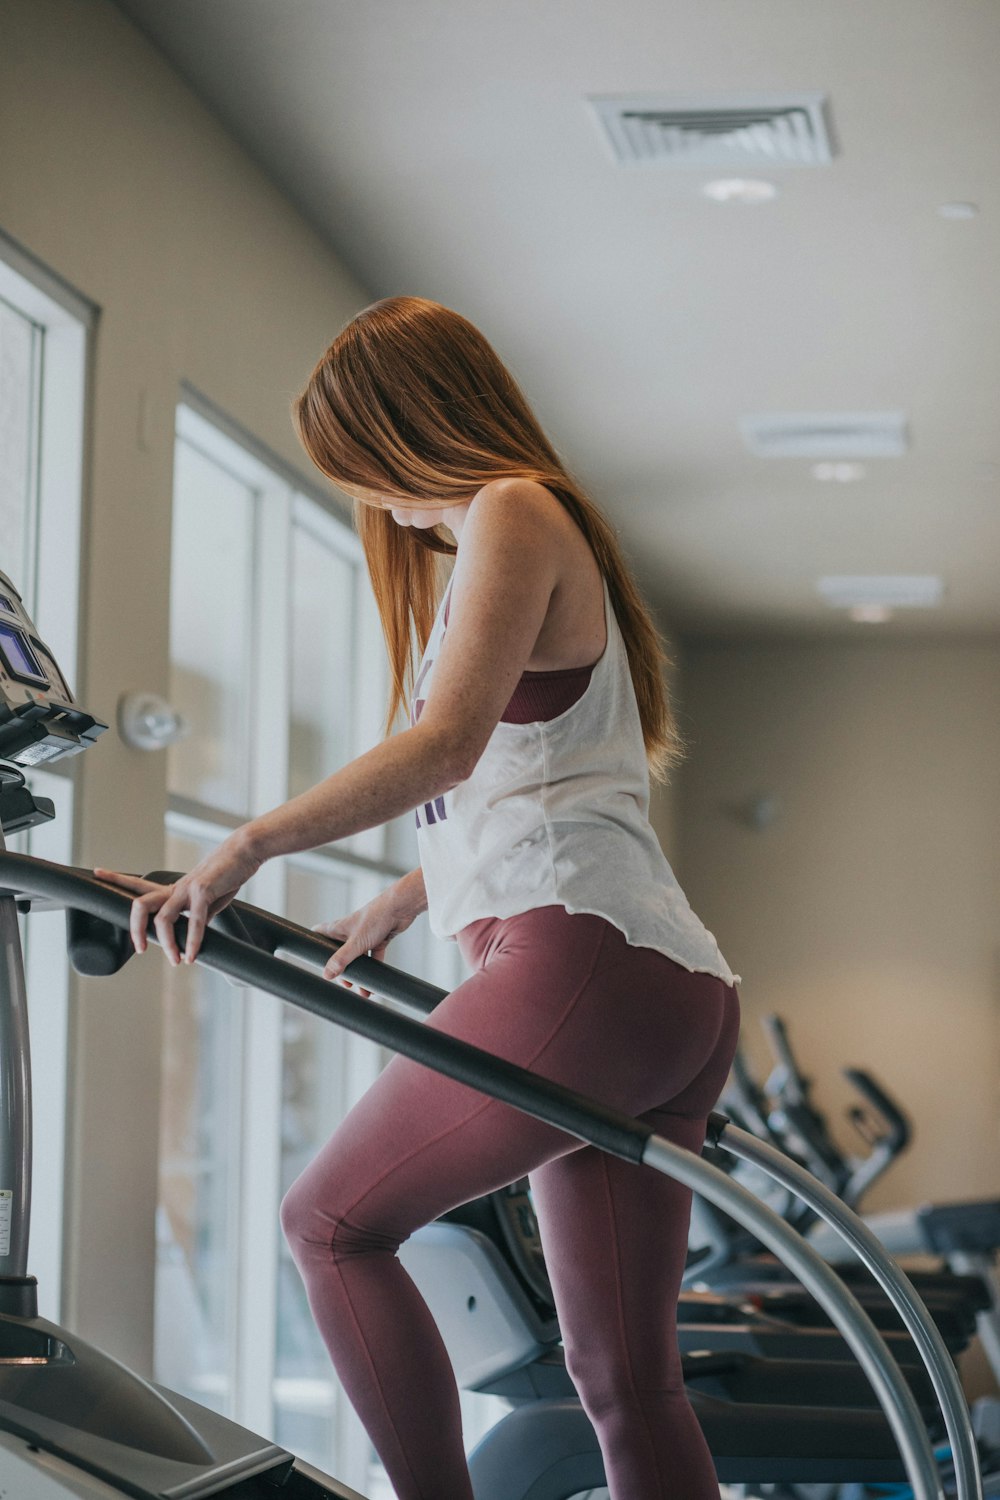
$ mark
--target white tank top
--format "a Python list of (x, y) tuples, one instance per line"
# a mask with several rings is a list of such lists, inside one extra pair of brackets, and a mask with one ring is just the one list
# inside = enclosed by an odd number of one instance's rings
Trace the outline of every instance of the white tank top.
[[(503, 918), (548, 905), (601, 916), (621, 930), (630, 944), (660, 950), (689, 970), (714, 974), (728, 983), (737, 982), (712, 936), (693, 912), (661, 850), (648, 819), (649, 777), (641, 726), (625, 645), (604, 583), (607, 645), (581, 698), (554, 719), (523, 724), (499, 721), (470, 777), (417, 810), (418, 844), (432, 930), (440, 937), (453, 937), (470, 923), (483, 918)], [(448, 592), (439, 609), (415, 682), (410, 722), (414, 724), (429, 693), (435, 660), (446, 629)]]

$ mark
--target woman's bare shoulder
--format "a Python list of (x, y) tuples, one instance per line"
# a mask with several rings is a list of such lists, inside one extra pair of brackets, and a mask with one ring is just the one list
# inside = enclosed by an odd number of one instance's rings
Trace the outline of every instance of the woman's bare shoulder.
[(469, 507), (466, 526), (482, 534), (490, 534), (504, 530), (515, 545), (550, 545), (557, 550), (569, 532), (577, 531), (574, 523), (554, 493), (539, 481), (516, 477), (502, 477), (490, 481), (477, 492)]

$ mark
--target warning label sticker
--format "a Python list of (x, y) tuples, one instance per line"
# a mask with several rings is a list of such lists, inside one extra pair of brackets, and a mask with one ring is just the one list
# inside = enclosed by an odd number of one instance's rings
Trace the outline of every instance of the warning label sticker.
[(0, 1257), (9, 1255), (10, 1251), (11, 1229), (13, 1202), (13, 1190), (0, 1190)]

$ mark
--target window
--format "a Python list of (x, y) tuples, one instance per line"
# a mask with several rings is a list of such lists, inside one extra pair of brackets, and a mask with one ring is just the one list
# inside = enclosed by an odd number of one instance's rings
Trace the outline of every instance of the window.
[[(94, 309), (0, 233), (0, 568), (17, 587), (40, 631), (75, 686), (78, 662), (77, 626), (80, 522), (82, 509), (84, 421), (88, 336), (95, 319)], [(22, 923), (32, 1038), (34, 1133), (30, 1270), (38, 1277), (40, 1312), (58, 1320), (62, 1263), (63, 1182), (65, 1161), (68, 974), (64, 954), (61, 914), (47, 912)], [(11, 847), (57, 861), (72, 862), (73, 790), (72, 765), (32, 773), (28, 785), (55, 803), (56, 821), (11, 839)], [(59, 941), (48, 937), (55, 927)]]
[(3, 569), (22, 592), (28, 588), (33, 578), (33, 545), (36, 521), (37, 488), (35, 471), (39, 408), (41, 356), (44, 329), (9, 302), (0, 299), (0, 534), (3, 538)]
[[(280, 1232), (278, 1207), (282, 1194), (384, 1064), (379, 1049), (262, 994), (239, 991), (199, 967), (165, 971), (165, 1043), (158, 1240), (156, 1378), (260, 1431), (364, 1490), (372, 1473), (368, 1440), (341, 1394)], [(380, 738), (386, 683), (383, 643), (359, 543), (350, 528), (282, 466), (194, 396), (178, 411), (171, 574), (171, 699), (191, 731), (169, 751), (168, 857), (173, 868), (188, 868), (240, 822), (315, 784)], [(247, 897), (309, 926), (358, 907), (417, 860), (411, 818), (346, 841), (265, 865), (248, 888)], [(447, 987), (461, 977), (455, 945), (434, 944), (425, 927), (406, 934), (393, 958)]]

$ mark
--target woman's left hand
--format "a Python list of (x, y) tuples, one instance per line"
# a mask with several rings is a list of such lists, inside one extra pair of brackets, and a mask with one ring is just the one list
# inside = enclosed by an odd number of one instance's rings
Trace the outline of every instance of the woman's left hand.
[(194, 869), (172, 885), (159, 885), (141, 878), (98, 867), (94, 872), (97, 877), (135, 895), (130, 916), (130, 933), (135, 951), (140, 954), (146, 950), (148, 922), (153, 917), (157, 937), (169, 961), (177, 966), (182, 960), (173, 925), (183, 913), (189, 918), (183, 962), (192, 963), (197, 956), (208, 922), (235, 898), (243, 884), (257, 871), (261, 862), (248, 852), (244, 846), (231, 838), (198, 863)]

